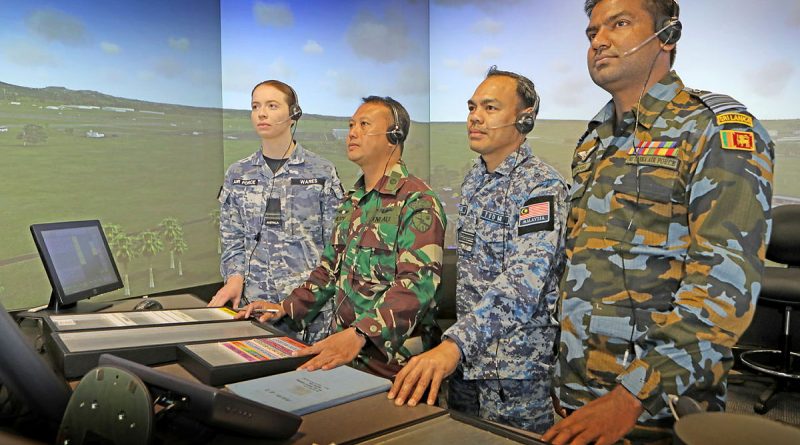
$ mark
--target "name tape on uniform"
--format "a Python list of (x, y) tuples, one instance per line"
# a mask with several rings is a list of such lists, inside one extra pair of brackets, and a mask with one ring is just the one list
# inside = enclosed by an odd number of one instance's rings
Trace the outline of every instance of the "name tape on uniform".
[(258, 184), (258, 179), (246, 179), (238, 178), (232, 180), (232, 184), (235, 185), (249, 186), (253, 186)]
[(313, 185), (324, 185), (324, 178), (291, 178), (291, 185), (304, 185), (308, 186)]

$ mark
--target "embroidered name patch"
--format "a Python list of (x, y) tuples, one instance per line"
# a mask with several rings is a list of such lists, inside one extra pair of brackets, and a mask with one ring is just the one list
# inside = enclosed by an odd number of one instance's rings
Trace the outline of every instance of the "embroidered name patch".
[(657, 156), (674, 157), (677, 155), (678, 143), (677, 141), (643, 141), (630, 149), (628, 155), (651, 156)]
[(491, 222), (498, 223), (503, 225), (507, 225), (509, 220), (508, 215), (499, 213), (487, 210), (482, 210), (480, 217), (483, 221), (484, 220)]
[(670, 157), (651, 155), (640, 155), (628, 157), (625, 162), (628, 165), (643, 165), (647, 166), (669, 168), (667, 169), (677, 170), (680, 164), (680, 160)]
[(754, 133), (746, 131), (722, 130), (720, 131), (721, 145), (723, 149), (750, 151), (754, 151), (755, 145)]
[(321, 185), (324, 183), (324, 179), (320, 178), (291, 178), (291, 185), (304, 185), (308, 186), (313, 185)]
[(528, 199), (520, 209), (519, 213), (518, 234), (520, 235), (545, 230), (554, 230), (553, 207), (554, 196), (542, 196)]
[(716, 116), (716, 120), (718, 125), (731, 124), (741, 124), (753, 128), (753, 118), (747, 115), (739, 113), (724, 113)]
[(244, 179), (238, 178), (232, 180), (232, 184), (235, 185), (250, 186), (257, 185), (258, 183), (258, 179)]

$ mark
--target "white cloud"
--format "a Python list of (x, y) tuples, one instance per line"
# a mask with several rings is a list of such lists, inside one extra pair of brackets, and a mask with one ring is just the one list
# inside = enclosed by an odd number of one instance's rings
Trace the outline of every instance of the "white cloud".
[(409, 65), (401, 69), (399, 73), (395, 88), (398, 93), (404, 95), (428, 95), (430, 92), (430, 74), (427, 66), (415, 65)]
[(100, 43), (100, 47), (105, 53), (112, 54), (117, 54), (119, 53), (121, 49), (120, 49), (119, 45), (109, 42), (104, 41)]
[(190, 40), (185, 37), (175, 38), (177, 37), (171, 37), (168, 39), (168, 43), (171, 48), (180, 51), (187, 51), (190, 46)]
[(477, 6), (487, 10), (493, 10), (508, 5), (520, 4), (522, 0), (433, 0), (433, 3), (443, 6), (458, 7), (469, 5)]
[[(256, 84), (261, 81), (266, 79), (262, 73), (263, 71), (249, 60), (243, 59), (232, 59), (224, 61), (223, 70), (223, 88), (225, 91), (238, 92), (245, 92), (249, 93)], [(232, 106), (236, 109), (238, 105), (242, 105), (244, 108), (248, 108), (248, 104), (235, 104)]]
[[(555, 89), (547, 96), (557, 105), (571, 107), (582, 106), (586, 104), (587, 88), (591, 87), (591, 84), (586, 82), (585, 78), (575, 75), (564, 77), (560, 80)], [(547, 109), (547, 100), (542, 100), (542, 108)]]
[(52, 8), (37, 9), (25, 19), (25, 23), (33, 33), (49, 41), (54, 41), (70, 45), (79, 45), (85, 43), (86, 39), (86, 33), (84, 24), (80, 19), (74, 16)]
[(318, 54), (323, 53), (324, 49), (317, 41), (313, 40), (308, 40), (304, 46), (303, 49), (304, 52), (310, 54)]
[(476, 55), (472, 55), (464, 59), (453, 59), (449, 58), (443, 60), (443, 65), (447, 68), (461, 71), (466, 77), (475, 77), (479, 78), (483, 77), (488, 70), (490, 66), (498, 63), (498, 59), (503, 55), (503, 51), (499, 48), (495, 47), (485, 47)]
[(258, 1), (253, 5), (253, 13), (257, 22), (261, 25), (267, 27), (271, 26), (278, 27), (287, 27), (292, 26), (294, 21), (293, 14), (289, 6), (283, 3), (266, 3)]
[(21, 40), (16, 42), (12, 42), (4, 46), (3, 52), (7, 60), (11, 63), (18, 65), (27, 67), (54, 66), (58, 66), (58, 59), (45, 48), (39, 46), (28, 40)]
[(288, 65), (282, 57), (279, 57), (267, 66), (267, 73), (270, 78), (280, 79), (284, 81), (294, 76), (294, 71), (289, 64)]
[(503, 24), (491, 18), (487, 17), (475, 23), (472, 27), (472, 31), (474, 32), (492, 34), (492, 35), (497, 34), (503, 29)]
[(155, 61), (153, 68), (154, 72), (162, 77), (169, 78), (171, 79), (180, 77), (184, 71), (184, 67), (179, 62), (172, 58), (163, 57)]
[(360, 12), (346, 32), (346, 40), (357, 55), (363, 58), (375, 60), (381, 62), (388, 62), (401, 59), (410, 51), (411, 43), (402, 13), (393, 11), (387, 13), (384, 19), (380, 19), (370, 12), (365, 10)]
[(794, 65), (785, 60), (779, 60), (756, 69), (749, 72), (745, 75), (747, 80), (750, 84), (751, 89), (758, 94), (768, 97), (772, 97), (780, 95), (786, 88), (789, 84), (789, 82), (795, 71)]

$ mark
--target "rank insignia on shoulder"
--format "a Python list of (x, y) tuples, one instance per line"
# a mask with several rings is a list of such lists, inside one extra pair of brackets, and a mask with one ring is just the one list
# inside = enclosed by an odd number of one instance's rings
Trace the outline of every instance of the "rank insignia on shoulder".
[(755, 147), (755, 140), (753, 132), (748, 131), (720, 130), (721, 146), (724, 149), (750, 151), (754, 151)]
[(741, 124), (753, 128), (753, 117), (740, 113), (724, 113), (716, 116), (717, 125), (732, 124)]
[(529, 233), (545, 230), (554, 230), (554, 220), (553, 216), (554, 210), (554, 196), (543, 196), (528, 199), (520, 209), (519, 214), (518, 235), (523, 235)]
[(629, 150), (629, 155), (650, 156), (658, 156), (673, 157), (677, 156), (678, 142), (676, 141), (641, 141), (634, 147)]

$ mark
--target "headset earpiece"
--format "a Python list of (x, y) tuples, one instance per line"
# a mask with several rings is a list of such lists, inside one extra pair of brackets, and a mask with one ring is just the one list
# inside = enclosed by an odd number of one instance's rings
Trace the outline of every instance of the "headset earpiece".
[(679, 19), (679, 7), (678, 2), (676, 0), (672, 1), (674, 5), (672, 17), (663, 20), (657, 28), (662, 30), (658, 34), (658, 38), (664, 45), (675, 44), (680, 39), (682, 30), (682, 24)]
[(517, 130), (520, 134), (526, 134), (532, 131), (534, 127), (535, 121), (533, 114), (530, 112), (524, 112), (519, 115), (517, 120), (514, 125)]
[(299, 104), (299, 99), (297, 94), (295, 90), (290, 85), (286, 84), (292, 92), (293, 100), (294, 103), (289, 107), (289, 119), (294, 121), (298, 121), (302, 116), (303, 112)]
[(399, 125), (399, 120), (398, 113), (396, 109), (393, 104), (387, 101), (387, 105), (388, 105), (392, 112), (393, 118), (393, 124), (388, 128), (386, 133), (387, 139), (391, 145), (396, 145), (404, 141), (405, 135)]

